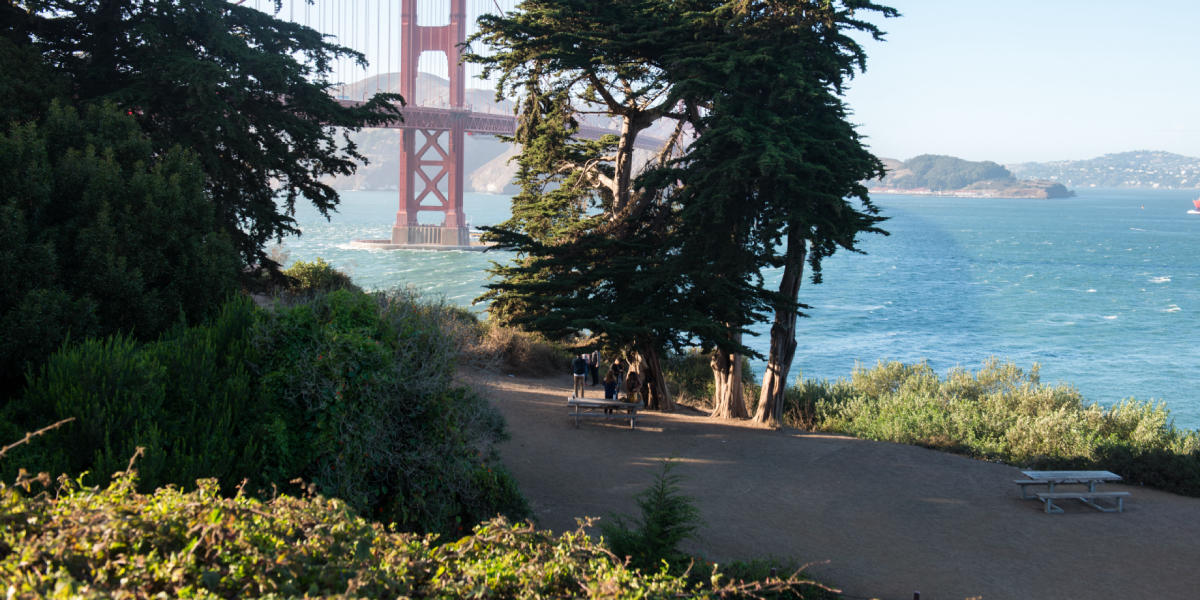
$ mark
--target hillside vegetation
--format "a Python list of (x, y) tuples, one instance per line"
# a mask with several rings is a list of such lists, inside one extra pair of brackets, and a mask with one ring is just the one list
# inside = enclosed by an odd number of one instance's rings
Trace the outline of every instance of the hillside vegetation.
[(985, 197), (1044, 198), (1068, 197), (1073, 194), (1062, 185), (1055, 182), (1017, 179), (1007, 168), (991, 161), (969, 161), (956, 157), (940, 155), (921, 155), (905, 161), (883, 159), (888, 173), (883, 179), (868, 182), (872, 190)]
[(1161, 151), (1135, 151), (1110, 154), (1085, 160), (1022, 163), (1008, 166), (1018, 176), (1056, 181), (1068, 186), (1079, 187), (1189, 189), (1200, 188), (1200, 159)]
[[(11, 481), (19, 469), (69, 474), (85, 484), (103, 484), (142, 447), (139, 471), (143, 491), (171, 484), (191, 488), (199, 478), (218, 478), (227, 494), (238, 488), (260, 496), (311, 489), (341, 499), (360, 513), (409, 531), (455, 533), (500, 513), (522, 519), (529, 509), (499, 460), (495, 445), (506, 436), (501, 416), (482, 397), (452, 382), (459, 348), (453, 332), (460, 329), (461, 311), (399, 293), (370, 294), (344, 289), (323, 293), (280, 297), (268, 311), (242, 298), (229, 300), (216, 318), (192, 327), (179, 327), (145, 344), (123, 335), (86, 339), (65, 345), (32, 374), (23, 393), (0, 410), (0, 440), (18, 440), (23, 433), (72, 416), (75, 420), (34, 443), (16, 448), (0, 465), (3, 481)], [(315, 282), (331, 278), (313, 276), (309, 267), (304, 276)]]
[(975, 372), (955, 368), (941, 378), (928, 364), (882, 363), (873, 368), (856, 368), (850, 379), (833, 382), (803, 381), (788, 391), (787, 417), (789, 424), (815, 430), (839, 432), (863, 438), (925, 446), (1025, 467), (1059, 469), (1111, 470), (1128, 481), (1192, 496), (1200, 496), (1200, 431), (1176, 429), (1164, 404), (1127, 399), (1107, 409), (1086, 401), (1071, 385), (1043, 385), (1036, 365), (1029, 371), (992, 359)]
[[(343, 501), (321, 497), (278, 496), (266, 501), (245, 496), (223, 497), (216, 480), (204, 480), (190, 493), (169, 486), (144, 495), (136, 491), (135, 473), (121, 473), (108, 487), (82, 487), (65, 476), (57, 482), (23, 480), (18, 487), (0, 487), (0, 575), (9, 598), (293, 598), (628, 598), (632, 599), (790, 597), (828, 597), (820, 586), (802, 582), (735, 583), (715, 571), (694, 577), (633, 569), (580, 531), (557, 536), (499, 518), (474, 526), (466, 536), (444, 543), (435, 536), (400, 533), (360, 517)], [(48, 486), (52, 494), (35, 493)]]

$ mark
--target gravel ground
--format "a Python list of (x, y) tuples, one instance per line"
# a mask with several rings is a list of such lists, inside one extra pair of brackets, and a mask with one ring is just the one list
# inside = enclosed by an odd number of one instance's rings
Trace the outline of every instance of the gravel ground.
[(531, 502), (539, 526), (559, 532), (575, 529), (577, 517), (638, 513), (633, 497), (652, 483), (663, 459), (677, 460), (684, 493), (696, 500), (705, 524), (688, 549), (716, 562), (774, 556), (810, 563), (808, 573), (853, 598), (911, 599), (917, 590), (923, 599), (1200, 599), (1200, 500), (1133, 486), (1111, 485), (1110, 489), (1131, 491), (1123, 513), (1102, 513), (1077, 502), (1064, 501), (1065, 514), (1046, 515), (1037, 500), (1022, 500), (1013, 479), (1023, 478), (1016, 468), (915, 447), (790, 430), (773, 431), (738, 422), (718, 421), (684, 410), (673, 413), (643, 412), (635, 431), (617, 421), (589, 420), (576, 429), (565, 414), (570, 378), (535, 379), (488, 375), (471, 381), (505, 415), (512, 439), (500, 446), (502, 458)]

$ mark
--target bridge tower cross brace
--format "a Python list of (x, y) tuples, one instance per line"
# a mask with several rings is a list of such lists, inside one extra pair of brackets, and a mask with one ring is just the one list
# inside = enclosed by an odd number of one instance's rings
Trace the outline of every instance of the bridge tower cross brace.
[[(465, 69), (459, 61), (459, 44), (465, 40), (466, 24), (466, 0), (450, 0), (450, 24), (441, 26), (421, 26), (417, 19), (417, 0), (401, 0), (400, 93), (411, 107), (415, 104), (419, 57), (426, 51), (442, 51), (447, 59), (450, 109), (443, 122), (426, 127), (401, 129), (402, 140), (400, 152), (399, 185), (399, 206), (392, 232), (392, 243), (399, 245), (435, 244), (449, 246), (465, 246), (469, 244), (469, 236), (463, 213), (463, 167), (465, 122), (468, 111), (464, 106), (465, 88)], [(417, 215), (423, 211), (441, 212), (445, 218), (440, 226), (420, 226)], [(444, 180), (446, 189), (444, 195), (438, 185)]]

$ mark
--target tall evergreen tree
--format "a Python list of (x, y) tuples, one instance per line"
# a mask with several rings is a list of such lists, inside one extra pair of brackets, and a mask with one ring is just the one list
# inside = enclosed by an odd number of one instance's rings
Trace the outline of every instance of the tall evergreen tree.
[[(472, 39), (499, 49), (493, 54), (467, 54), (467, 59), (483, 63), (487, 72), (500, 74), (498, 96), (519, 96), (519, 126), (514, 141), (522, 145), (518, 176), (521, 191), (513, 200), (513, 218), (489, 232), (489, 239), (519, 254), (514, 264), (493, 269), (499, 281), (489, 285), (492, 316), (552, 334), (593, 333), (597, 344), (637, 349), (651, 384), (652, 405), (669, 409), (671, 404), (658, 363), (659, 350), (665, 345), (679, 345), (690, 336), (678, 317), (668, 318), (666, 309), (688, 307), (672, 294), (661, 260), (662, 235), (671, 209), (664, 196), (635, 186), (635, 146), (639, 136), (659, 118), (685, 118), (671, 85), (653, 60), (676, 27), (662, 3), (641, 1), (525, 0), (514, 14), (482, 16), (479, 34)], [(620, 134), (600, 140), (580, 140), (574, 135), (586, 114), (608, 116), (619, 122)], [(679, 129), (656, 160), (662, 161), (680, 140)]]
[[(821, 261), (840, 248), (854, 250), (858, 233), (882, 231), (875, 226), (881, 219), (860, 181), (882, 175), (882, 165), (862, 144), (839, 97), (845, 79), (865, 65), (865, 54), (848, 32), (860, 31), (879, 38), (881, 31), (858, 17), (871, 12), (893, 17), (895, 10), (865, 1), (821, 2), (798, 0), (789, 2), (746, 1), (725, 3), (700, 20), (711, 33), (696, 36), (694, 44), (677, 49), (685, 57), (720, 47), (703, 62), (682, 60), (676, 78), (688, 81), (686, 93), (709, 99), (706, 112), (697, 124), (698, 140), (667, 171), (667, 177), (683, 182), (679, 202), (686, 206), (679, 225), (681, 256), (694, 262), (693, 270), (718, 261), (725, 266), (722, 277), (744, 282), (757, 277), (763, 268), (783, 268), (779, 289), (768, 291), (759, 278), (754, 291), (728, 295), (725, 315), (733, 335), (766, 304), (774, 314), (769, 355), (756, 420), (778, 423), (788, 370), (794, 354), (796, 318), (804, 307), (797, 300), (805, 262), (811, 265), (813, 280), (819, 283)], [(741, 356), (735, 345), (718, 346), (712, 362), (716, 384), (715, 417), (747, 417), (741, 391)]]
[(399, 97), (381, 94), (359, 107), (344, 107), (329, 95), (331, 64), (344, 56), (361, 62), (364, 56), (321, 37), (321, 33), (224, 0), (23, 0), (0, 8), (3, 33), (16, 47), (33, 49), (55, 71), (65, 76), (72, 103), (111, 102), (135, 117), (160, 152), (178, 144), (194, 153), (206, 177), (206, 191), (220, 220), (248, 265), (269, 263), (263, 250), (267, 241), (298, 232), (292, 217), (297, 199), (304, 197), (326, 216), (339, 202), (336, 192), (320, 180), (325, 176), (351, 173), (362, 158), (344, 132), (395, 118), (396, 110), (389, 102)]
[[(493, 310), (545, 331), (637, 332), (635, 338), (661, 344), (697, 343), (714, 351), (717, 417), (747, 417), (741, 389), (742, 339), (750, 325), (775, 312), (770, 367), (786, 379), (785, 353), (773, 349), (790, 334), (794, 339), (798, 284), (806, 260), (819, 281), (821, 260), (839, 248), (853, 249), (857, 233), (878, 230), (876, 210), (857, 181), (879, 175), (883, 166), (863, 147), (838, 96), (844, 81), (866, 58), (848, 32), (881, 33), (855, 14), (896, 12), (865, 0), (620, 0), (606, 4), (571, 0), (526, 0), (518, 13), (482, 19), (479, 38), (501, 49), (492, 56), (472, 56), (501, 74), (500, 93), (520, 94), (521, 194), (514, 200), (514, 217), (491, 235), (519, 255), (515, 265), (495, 269), (500, 281), (492, 285)], [(632, 140), (658, 117), (677, 121), (675, 144), (686, 129), (698, 136), (681, 156), (663, 151), (638, 178), (631, 177)], [(573, 138), (575, 115), (596, 112), (619, 119), (622, 134), (607, 145)], [(768, 291), (760, 273), (766, 267), (785, 268), (784, 287)], [(558, 228), (544, 228), (548, 215), (556, 215)], [(857, 195), (858, 207), (845, 199)]]

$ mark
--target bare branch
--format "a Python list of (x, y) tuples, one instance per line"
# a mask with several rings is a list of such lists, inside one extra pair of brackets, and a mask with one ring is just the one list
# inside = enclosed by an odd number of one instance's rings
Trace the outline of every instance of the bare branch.
[(34, 437), (43, 435), (48, 432), (75, 420), (75, 417), (70, 417), (33, 432), (26, 433), (23, 438), (0, 449), (0, 458), (3, 458), (8, 451), (20, 445), (30, 442)]

